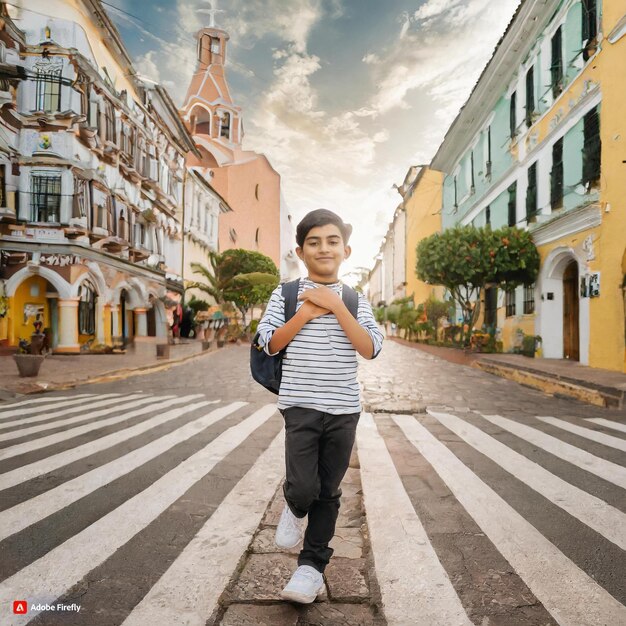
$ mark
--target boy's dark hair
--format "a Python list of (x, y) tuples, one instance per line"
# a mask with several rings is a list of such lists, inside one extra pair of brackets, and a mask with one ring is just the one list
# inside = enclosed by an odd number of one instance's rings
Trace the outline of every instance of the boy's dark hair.
[(343, 222), (340, 216), (329, 210), (321, 208), (311, 211), (301, 220), (297, 226), (296, 233), (296, 241), (298, 246), (302, 248), (307, 235), (311, 229), (329, 224), (335, 224), (339, 229), (342, 236), (344, 245), (347, 245), (352, 231), (352, 226)]

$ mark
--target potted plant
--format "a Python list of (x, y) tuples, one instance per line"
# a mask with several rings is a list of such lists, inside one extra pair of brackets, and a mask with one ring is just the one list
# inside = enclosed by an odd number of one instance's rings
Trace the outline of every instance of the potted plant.
[(36, 332), (31, 336), (37, 340), (29, 342), (24, 339), (19, 339), (18, 349), (17, 353), (12, 355), (17, 365), (20, 377), (36, 377), (45, 358), (45, 354), (42, 353), (44, 348), (45, 334)]

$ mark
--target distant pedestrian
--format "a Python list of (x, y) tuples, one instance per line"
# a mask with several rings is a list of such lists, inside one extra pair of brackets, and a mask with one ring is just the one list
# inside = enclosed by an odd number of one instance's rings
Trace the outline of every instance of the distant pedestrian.
[(180, 327), (182, 320), (183, 313), (182, 306), (178, 303), (174, 306), (173, 315), (173, 321), (171, 327), (172, 333), (175, 340), (180, 338)]
[(358, 294), (358, 308), (356, 320), (342, 300), (343, 285), (338, 279), (340, 264), (352, 254), (348, 243), (352, 227), (331, 211), (319, 209), (308, 213), (296, 228), (297, 254), (308, 270), (308, 276), (300, 281), (296, 314), (285, 324), (284, 303), (281, 285), (272, 293), (265, 313), (259, 324), (260, 343), (268, 354), (276, 354), (285, 348), (278, 405), (285, 422), (286, 442), (286, 478), (283, 489), (286, 502), (276, 532), (276, 545), (286, 548), (296, 547), (302, 539), (304, 519), (308, 514), (308, 521), (297, 569), (281, 594), (282, 598), (302, 603), (312, 603), (324, 587), (323, 574), (333, 552), (329, 545), (335, 531), (341, 493), (340, 484), (347, 470), (361, 410), (356, 353), (368, 359), (374, 358), (381, 350), (383, 338), (368, 302), (362, 294)]
[(184, 338), (189, 338), (191, 334), (193, 325), (193, 317), (194, 319), (193, 310), (189, 307), (185, 307), (180, 324), (180, 336)]

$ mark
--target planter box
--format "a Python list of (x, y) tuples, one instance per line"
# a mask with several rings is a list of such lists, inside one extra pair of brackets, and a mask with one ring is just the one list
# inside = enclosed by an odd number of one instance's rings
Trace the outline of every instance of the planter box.
[(165, 359), (169, 359), (170, 357), (170, 345), (168, 344), (157, 344), (156, 347), (156, 354), (157, 358)]
[(20, 377), (36, 377), (45, 358), (44, 355), (14, 354), (13, 357), (16, 362), (19, 372)]

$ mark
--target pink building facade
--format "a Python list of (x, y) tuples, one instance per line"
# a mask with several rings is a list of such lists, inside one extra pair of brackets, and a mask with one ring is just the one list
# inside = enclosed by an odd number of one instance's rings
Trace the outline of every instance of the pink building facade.
[(232, 100), (225, 75), (228, 34), (217, 27), (207, 27), (197, 32), (197, 65), (181, 113), (201, 155), (200, 159), (190, 153), (187, 164), (200, 170), (215, 189), (227, 202), (233, 211), (219, 216), (218, 251), (241, 248), (258, 251), (270, 257), (280, 269), (283, 255), (289, 251), (281, 251), (280, 223), (281, 217), (280, 175), (275, 171), (265, 156), (242, 148), (243, 130), (242, 110)]

